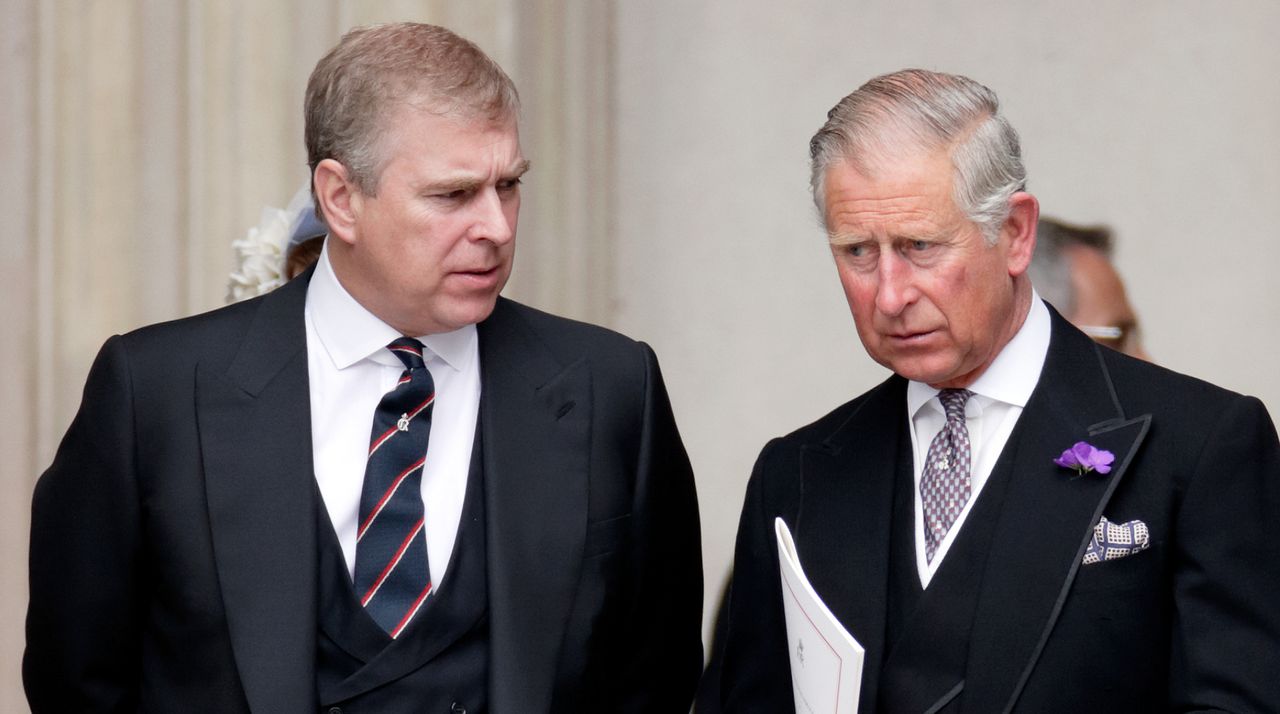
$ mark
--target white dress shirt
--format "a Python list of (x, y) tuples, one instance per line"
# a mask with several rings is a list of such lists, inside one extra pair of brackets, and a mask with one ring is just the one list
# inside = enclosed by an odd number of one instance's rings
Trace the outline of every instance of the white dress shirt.
[[(307, 340), (314, 472), (322, 497), (338, 537), (349, 573), (354, 573), (358, 511), (375, 409), (384, 394), (394, 388), (404, 367), (385, 346), (403, 335), (365, 309), (343, 288), (332, 271), (325, 244), (306, 295), (305, 319)], [(453, 332), (417, 337), (425, 346), (424, 361), (433, 378), (436, 392), (427, 455), (422, 475), (422, 491), (430, 575), (436, 591), (445, 584), (444, 579), (458, 531), (469, 472), (481, 391), (477, 329), (471, 324)]]
[(911, 422), (911, 439), (914, 458), (914, 498), (916, 562), (922, 586), (927, 587), (945, 557), (990, 475), (1021, 413), (1037, 384), (1049, 348), (1051, 323), (1048, 310), (1033, 291), (1031, 307), (1023, 325), (990, 365), (968, 389), (973, 393), (966, 405), (965, 415), (971, 446), (971, 496), (940, 544), (931, 563), (926, 559), (923, 508), (920, 486), (929, 445), (946, 423), (945, 410), (937, 396), (940, 390), (923, 383), (910, 380), (907, 390), (907, 413)]

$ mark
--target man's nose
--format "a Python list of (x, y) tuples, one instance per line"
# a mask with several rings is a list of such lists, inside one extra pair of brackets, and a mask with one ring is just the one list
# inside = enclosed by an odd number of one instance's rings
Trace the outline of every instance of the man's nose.
[(887, 316), (896, 317), (915, 299), (916, 292), (913, 285), (911, 268), (902, 257), (891, 251), (886, 251), (882, 254), (877, 268), (878, 276), (876, 299), (876, 310)]
[(494, 189), (482, 190), (476, 197), (473, 208), (475, 212), (471, 238), (478, 240), (487, 240), (496, 244), (508, 243), (514, 238), (516, 226), (514, 214), (508, 219), (507, 206), (498, 191)]

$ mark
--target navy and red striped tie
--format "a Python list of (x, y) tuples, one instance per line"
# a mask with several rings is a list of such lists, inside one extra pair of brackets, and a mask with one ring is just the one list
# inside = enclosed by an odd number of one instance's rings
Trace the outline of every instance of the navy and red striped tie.
[(413, 338), (400, 338), (387, 345), (406, 367), (394, 389), (383, 396), (375, 412), (365, 477), (360, 501), (354, 581), (356, 593), (368, 613), (393, 639), (399, 636), (423, 606), (432, 589), (424, 525), (424, 508), (421, 496), (421, 481), (430, 431), (434, 389), (433, 380), (423, 361), (423, 345)]

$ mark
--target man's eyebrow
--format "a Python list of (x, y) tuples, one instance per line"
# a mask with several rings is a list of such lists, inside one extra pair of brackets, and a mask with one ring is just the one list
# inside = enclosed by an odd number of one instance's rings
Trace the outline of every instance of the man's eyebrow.
[[(446, 177), (429, 183), (424, 186), (424, 191), (429, 192), (474, 191), (482, 187), (485, 183), (485, 179), (475, 176), (465, 175)], [(518, 179), (529, 170), (531, 163), (527, 160), (522, 160), (509, 171), (502, 173), (499, 180), (504, 180)]]
[(532, 165), (530, 161), (526, 159), (524, 159), (515, 166), (512, 171), (505, 175), (509, 178), (519, 178), (529, 171)]
[(425, 184), (422, 189), (424, 193), (428, 193), (462, 191), (470, 192), (476, 190), (484, 184), (484, 180), (471, 176), (458, 176), (454, 177), (447, 177)]
[[(888, 237), (893, 244), (918, 240), (932, 242), (941, 242), (949, 235), (948, 231), (941, 229), (918, 234), (904, 235), (895, 234)], [(864, 242), (871, 239), (866, 236), (845, 232), (834, 233), (828, 232), (828, 238), (829, 244), (834, 247), (841, 247)]]
[(850, 245), (864, 241), (864, 237), (848, 233), (830, 233), (829, 231), (828, 236), (829, 245), (837, 247)]

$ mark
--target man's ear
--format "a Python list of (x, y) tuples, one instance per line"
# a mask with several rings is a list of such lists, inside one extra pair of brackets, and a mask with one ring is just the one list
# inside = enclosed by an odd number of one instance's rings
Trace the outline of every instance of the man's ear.
[(1039, 215), (1038, 200), (1032, 195), (1025, 192), (1015, 192), (1010, 199), (1010, 212), (1001, 229), (1001, 241), (1007, 241), (1007, 261), (1009, 274), (1016, 277), (1025, 273), (1031, 261), (1036, 241), (1036, 227)]
[(361, 208), (362, 194), (351, 179), (346, 166), (333, 159), (325, 159), (318, 163), (313, 173), (315, 196), (332, 236), (348, 244), (354, 244), (357, 238), (354, 227)]

